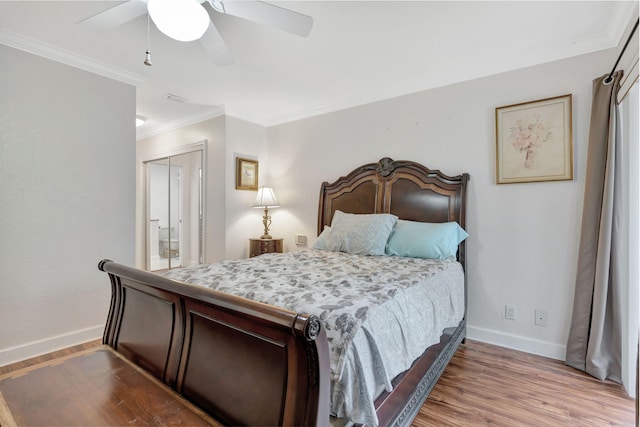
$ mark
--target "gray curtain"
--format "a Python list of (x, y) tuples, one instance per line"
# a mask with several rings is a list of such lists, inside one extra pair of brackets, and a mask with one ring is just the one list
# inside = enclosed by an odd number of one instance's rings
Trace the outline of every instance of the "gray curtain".
[(620, 184), (621, 176), (620, 159), (621, 155), (616, 97), (622, 72), (615, 72), (611, 84), (604, 84), (605, 76), (594, 80), (583, 212), (572, 320), (567, 346), (566, 363), (602, 380), (608, 379), (621, 383), (622, 337), (622, 290), (620, 256), (620, 223), (619, 219), (621, 204)]

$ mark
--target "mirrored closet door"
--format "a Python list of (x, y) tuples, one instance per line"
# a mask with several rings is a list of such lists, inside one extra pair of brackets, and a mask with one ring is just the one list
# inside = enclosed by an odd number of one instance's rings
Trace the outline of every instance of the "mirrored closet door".
[(169, 156), (145, 162), (146, 174), (146, 224), (147, 271), (163, 270), (203, 263), (203, 161), (202, 149), (181, 154)]

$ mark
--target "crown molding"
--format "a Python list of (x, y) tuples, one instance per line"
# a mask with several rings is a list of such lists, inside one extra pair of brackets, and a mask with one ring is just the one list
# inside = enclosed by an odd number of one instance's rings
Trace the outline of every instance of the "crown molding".
[(146, 79), (144, 76), (121, 69), (96, 60), (59, 47), (4, 29), (0, 29), (0, 43), (11, 47), (20, 50), (71, 66), (125, 83), (136, 86), (142, 84)]
[(151, 126), (144, 129), (137, 129), (136, 134), (136, 141), (140, 141), (154, 136), (172, 131), (207, 120), (221, 116), (225, 114), (224, 109), (219, 107), (212, 107), (212, 109), (176, 120), (167, 123), (163, 123), (156, 126)]

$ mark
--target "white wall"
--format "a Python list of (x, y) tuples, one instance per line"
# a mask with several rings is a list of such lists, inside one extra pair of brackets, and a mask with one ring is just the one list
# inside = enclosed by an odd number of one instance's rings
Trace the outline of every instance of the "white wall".
[[(592, 80), (608, 72), (617, 55), (613, 49), (413, 94), (273, 127), (268, 129), (269, 178), (283, 207), (274, 213), (274, 226), (286, 239), (287, 250), (295, 250), (294, 233), (304, 232), (312, 243), (316, 234), (319, 187), (323, 181), (333, 181), (361, 164), (375, 162), (386, 155), (397, 160), (413, 160), (452, 176), (468, 171), (471, 176), (467, 220), (469, 236), (467, 247), (469, 287), (469, 337), (552, 357), (563, 359), (572, 308), (588, 137)], [(495, 108), (569, 93), (573, 95), (574, 181), (501, 185), (495, 185)], [(534, 326), (534, 309), (545, 309), (548, 313), (548, 327)], [(506, 320), (504, 316), (505, 303), (516, 306), (516, 320)]]
[(110, 287), (107, 275), (96, 268), (103, 257), (127, 264), (133, 263), (135, 151), (135, 88), (131, 86), (11, 48), (0, 44), (0, 237), (0, 365), (101, 337), (110, 302)]
[[(258, 237), (263, 234), (262, 220), (263, 210), (251, 208), (257, 194), (257, 191), (241, 190), (235, 190), (236, 164), (236, 157), (240, 157), (259, 161), (258, 173), (259, 171), (258, 186), (264, 186), (268, 185), (266, 172), (269, 166), (267, 151), (267, 131), (265, 127), (236, 118), (227, 116), (226, 133), (226, 198), (225, 202), (226, 214), (226, 244), (225, 259), (247, 258), (249, 254), (249, 239)], [(273, 189), (278, 197), (277, 189)], [(277, 233), (275, 227), (273, 232)]]

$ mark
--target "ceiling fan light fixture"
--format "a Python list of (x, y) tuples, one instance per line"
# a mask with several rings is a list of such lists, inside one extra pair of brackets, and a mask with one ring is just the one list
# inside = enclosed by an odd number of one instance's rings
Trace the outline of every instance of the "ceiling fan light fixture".
[(149, 15), (159, 30), (170, 38), (180, 41), (193, 41), (201, 38), (208, 27), (210, 22), (209, 15), (197, 0), (149, 0), (147, 4)]

